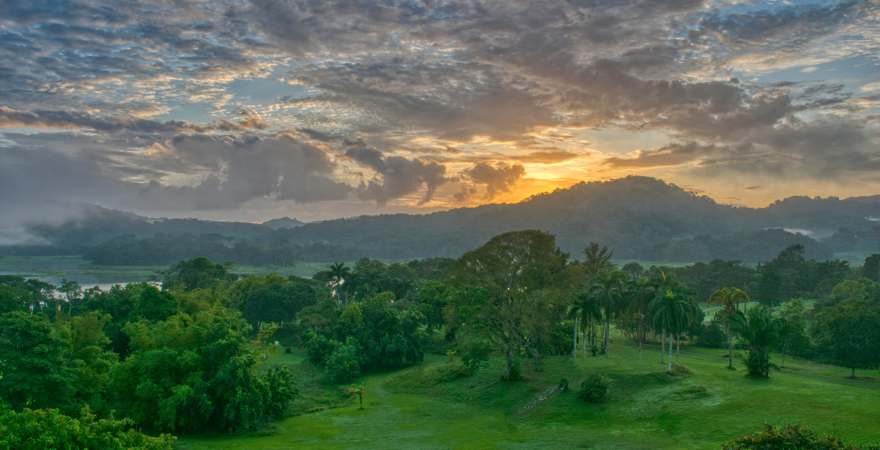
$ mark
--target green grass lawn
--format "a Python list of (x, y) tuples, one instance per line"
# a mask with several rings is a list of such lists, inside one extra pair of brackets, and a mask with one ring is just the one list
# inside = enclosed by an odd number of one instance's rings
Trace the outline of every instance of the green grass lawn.
[[(340, 449), (469, 449), (583, 448), (588, 449), (714, 449), (729, 438), (758, 430), (765, 423), (777, 424), (798, 423), (856, 442), (880, 442), (880, 371), (861, 371), (857, 380), (846, 379), (847, 369), (801, 361), (788, 361), (784, 370), (772, 372), (770, 380), (759, 381), (746, 378), (741, 363), (738, 371), (727, 371), (723, 351), (697, 348), (683, 349), (679, 362), (690, 369), (690, 376), (674, 377), (664, 375), (656, 347), (641, 351), (619, 339), (607, 357), (547, 357), (541, 371), (525, 366), (526, 381), (511, 383), (500, 382), (501, 360), (494, 360), (476, 375), (442, 383), (439, 377), (447, 358), (433, 355), (418, 367), (368, 376), (358, 381), (366, 386), (366, 408), (362, 410), (338, 388), (321, 383), (318, 372), (298, 355), (277, 356), (271, 363), (288, 365), (299, 375), (301, 396), (294, 406), (298, 415), (279, 422), (272, 430), (257, 434), (180, 438), (180, 449)], [(586, 404), (576, 398), (577, 385), (590, 373), (604, 373), (612, 382), (607, 403), (599, 405)], [(542, 391), (557, 384), (563, 376), (571, 381), (572, 390), (528, 408)]]

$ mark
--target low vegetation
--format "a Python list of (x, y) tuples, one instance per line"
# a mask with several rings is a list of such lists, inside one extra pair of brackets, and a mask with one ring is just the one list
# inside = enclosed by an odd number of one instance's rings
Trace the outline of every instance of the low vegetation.
[[(824, 443), (805, 428), (772, 428), (753, 436), (763, 423), (803, 425), (822, 433), (832, 431), (862, 447), (879, 438), (872, 427), (880, 394), (873, 370), (880, 366), (880, 290), (871, 256), (863, 268), (812, 261), (795, 245), (756, 269), (724, 262), (675, 268), (613, 265), (611, 249), (591, 243), (578, 261), (559, 250), (553, 236), (536, 230), (501, 234), (456, 260), (434, 259), (388, 264), (371, 260), (333, 264), (310, 279), (272, 274), (239, 276), (203, 257), (180, 261), (163, 272), (161, 287), (140, 283), (85, 291), (72, 281), (58, 285), (12, 276), (0, 276), (0, 426), (12, 437), (43, 426), (76, 448), (106, 441), (105, 448), (168, 448), (177, 433), (181, 448), (255, 448), (283, 445), (306, 447), (412, 448), (417, 442), (479, 448), (517, 442), (537, 446), (638, 448), (650, 434), (653, 448), (753, 448), (778, 438)], [(378, 432), (394, 429), (395, 443), (380, 440)], [(29, 437), (19, 447), (42, 445)], [(342, 430), (355, 420), (355, 430)], [(833, 410), (835, 429), (828, 426)]]

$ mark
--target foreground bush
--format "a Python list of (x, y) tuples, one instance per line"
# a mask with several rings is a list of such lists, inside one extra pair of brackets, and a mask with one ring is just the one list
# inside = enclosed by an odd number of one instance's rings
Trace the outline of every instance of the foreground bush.
[(608, 389), (608, 383), (605, 378), (599, 375), (594, 374), (590, 375), (582, 384), (578, 396), (583, 400), (590, 403), (600, 403), (606, 400)]
[(118, 450), (127, 449), (165, 450), (173, 449), (174, 437), (169, 435), (152, 437), (134, 430), (131, 420), (96, 419), (94, 415), (87, 413), (78, 418), (66, 416), (54, 409), (40, 409), (34, 410), (25, 408), (22, 412), (6, 411), (0, 414), (0, 448), (5, 449), (30, 450), (57, 449), (85, 449)]
[(783, 427), (768, 426), (762, 431), (737, 438), (723, 445), (723, 450), (873, 450), (879, 448), (875, 446), (865, 447), (859, 447), (847, 444), (834, 436), (819, 436), (813, 431), (798, 425), (790, 425)]

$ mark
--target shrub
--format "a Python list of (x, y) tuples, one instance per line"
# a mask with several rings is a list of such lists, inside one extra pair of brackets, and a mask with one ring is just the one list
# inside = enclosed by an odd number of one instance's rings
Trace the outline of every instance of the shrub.
[(768, 378), (770, 366), (769, 356), (766, 352), (756, 351), (749, 351), (745, 361), (748, 371), (749, 376), (757, 378)]
[(561, 392), (567, 392), (569, 388), (569, 380), (566, 378), (561, 378), (558, 384), (558, 390)]
[(768, 425), (762, 431), (737, 438), (723, 445), (723, 450), (763, 450), (768, 449), (789, 450), (858, 450), (858, 447), (846, 444), (838, 438), (831, 436), (819, 436), (812, 430), (796, 425), (791, 425), (779, 428)]
[(581, 385), (578, 395), (583, 401), (590, 403), (600, 403), (606, 400), (608, 390), (608, 381), (603, 377), (594, 373), (588, 377)]

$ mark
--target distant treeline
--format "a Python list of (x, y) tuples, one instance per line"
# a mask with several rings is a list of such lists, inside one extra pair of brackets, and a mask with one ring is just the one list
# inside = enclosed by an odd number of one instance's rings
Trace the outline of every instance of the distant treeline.
[(281, 239), (235, 239), (215, 234), (193, 235), (189, 234), (181, 235), (160, 234), (152, 237), (139, 237), (131, 235), (120, 236), (103, 243), (84, 249), (82, 255), (94, 264), (107, 265), (165, 265), (199, 256), (203, 256), (216, 261), (226, 261), (249, 265), (262, 265), (285, 266), (304, 261), (313, 262), (327, 262), (358, 259), (364, 255), (360, 253), (337, 245), (322, 243), (297, 244)]

